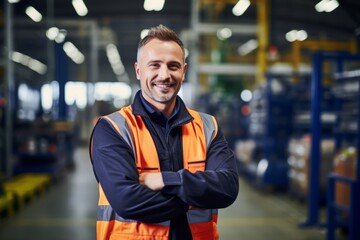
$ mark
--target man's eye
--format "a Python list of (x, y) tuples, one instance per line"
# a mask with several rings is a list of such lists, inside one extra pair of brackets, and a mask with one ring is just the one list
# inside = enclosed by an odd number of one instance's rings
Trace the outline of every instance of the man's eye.
[(159, 64), (153, 63), (155, 64), (151, 64), (150, 67), (155, 68), (159, 67)]
[(171, 65), (170, 64), (169, 69), (173, 70), (177, 70), (181, 67), (178, 65)]

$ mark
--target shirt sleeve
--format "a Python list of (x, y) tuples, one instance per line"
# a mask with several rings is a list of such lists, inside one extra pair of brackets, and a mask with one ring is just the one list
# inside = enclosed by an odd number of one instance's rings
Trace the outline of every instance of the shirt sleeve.
[(199, 208), (204, 208), (208, 209), (213, 208), (224, 208), (232, 204), (236, 199), (239, 189), (239, 181), (236, 160), (232, 151), (229, 147), (227, 142), (220, 128), (219, 128), (216, 136), (212, 142), (207, 152), (206, 167), (205, 171), (201, 172), (192, 173), (187, 170), (183, 169), (177, 172), (162, 172), (162, 174), (165, 186), (163, 192), (167, 194), (171, 194), (177, 196), (191, 206)]
[(130, 147), (120, 135), (113, 128), (105, 119), (101, 119), (97, 124), (93, 130), (91, 151), (93, 168), (96, 178), (101, 185), (106, 196), (111, 206), (118, 215), (126, 219), (131, 219), (144, 222), (159, 222), (169, 220), (179, 215), (183, 214), (188, 210), (189, 206), (176, 196), (167, 194), (161, 191), (155, 192), (139, 184), (138, 174), (133, 153)]

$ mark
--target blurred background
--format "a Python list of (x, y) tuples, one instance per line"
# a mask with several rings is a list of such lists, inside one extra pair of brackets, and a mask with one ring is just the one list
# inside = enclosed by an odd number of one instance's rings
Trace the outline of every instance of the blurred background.
[(4, 0), (0, 7), (0, 238), (5, 240), (16, 239), (95, 239), (95, 223), (98, 192), (88, 153), (88, 143), (93, 125), (97, 118), (130, 103), (139, 86), (134, 70), (138, 42), (150, 27), (162, 24), (174, 29), (185, 44), (189, 68), (180, 95), (191, 108), (212, 114), (216, 117), (237, 159), (241, 187), (238, 199), (232, 206), (220, 212), (219, 225), (221, 240), (278, 238), (285, 239), (360, 239), (359, 127), (360, 33), (360, 2), (356, 0), (149, 0), (120, 1), (108, 0)]

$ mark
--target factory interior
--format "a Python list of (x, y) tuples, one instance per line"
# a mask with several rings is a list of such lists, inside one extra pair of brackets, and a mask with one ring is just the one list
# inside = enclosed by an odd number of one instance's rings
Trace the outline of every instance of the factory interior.
[(179, 95), (190, 108), (213, 115), (217, 120), (236, 158), (240, 186), (237, 199), (231, 206), (219, 210), (218, 226), (221, 240), (254, 240), (273, 239), (296, 240), (360, 240), (360, 166), (359, 162), (360, 56), (360, 0), (143, 0), (127, 1), (102, 0), (4, 0), (0, 10), (0, 240), (46, 239), (61, 240), (85, 240), (96, 239), (96, 224), (98, 189), (89, 154), (89, 143), (92, 130), (97, 119), (132, 103), (133, 97), (140, 88), (134, 69), (138, 44), (149, 28), (162, 24), (174, 30), (184, 43), (188, 69)]

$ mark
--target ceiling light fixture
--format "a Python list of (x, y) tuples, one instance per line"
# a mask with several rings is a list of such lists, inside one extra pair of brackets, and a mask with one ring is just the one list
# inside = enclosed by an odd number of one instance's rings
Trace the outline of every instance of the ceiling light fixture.
[(165, 2), (165, 0), (144, 0), (144, 4), (143, 6), (146, 11), (161, 11), (163, 9)]
[(11, 53), (11, 60), (22, 65), (27, 67), (36, 72), (39, 74), (44, 75), (47, 71), (47, 66), (41, 62), (25, 54), (15, 51)]
[(84, 0), (72, 0), (72, 4), (76, 12), (79, 16), (86, 16), (88, 12), (88, 11), (87, 7), (83, 1)]
[(307, 39), (308, 37), (308, 35), (306, 31), (304, 30), (292, 30), (288, 32), (287, 32), (285, 36), (286, 40), (290, 42), (299, 41), (303, 41)]
[(83, 54), (78, 50), (74, 44), (68, 41), (64, 43), (63, 48), (64, 51), (70, 59), (72, 59), (76, 64), (80, 64), (84, 62), (85, 58)]
[(59, 29), (56, 27), (52, 27), (50, 28), (46, 31), (46, 35), (49, 40), (55, 40), (55, 39), (59, 32)]
[(258, 46), (258, 41), (256, 39), (252, 39), (248, 41), (241, 45), (238, 49), (238, 53), (242, 56), (244, 56), (255, 50)]
[(218, 39), (223, 40), (225, 40), (231, 37), (232, 35), (232, 30), (229, 28), (222, 28), (217, 30), (217, 35)]
[(26, 8), (25, 13), (35, 22), (40, 22), (42, 19), (42, 15), (38, 10), (37, 11), (34, 7), (30, 6)]
[(336, 9), (339, 5), (338, 1), (336, 0), (322, 0), (314, 6), (317, 12), (331, 12)]
[(122, 62), (119, 52), (117, 48), (114, 44), (108, 44), (106, 47), (106, 54), (111, 66), (114, 73), (118, 78), (122, 75), (125, 74), (125, 68)]
[(243, 14), (247, 9), (250, 5), (251, 4), (249, 0), (239, 0), (235, 6), (233, 7), (232, 12), (235, 16), (239, 16)]
[(141, 31), (140, 38), (142, 39), (148, 35), (149, 29), (144, 29)]
[(46, 35), (49, 40), (52, 40), (58, 43), (62, 43), (65, 39), (67, 35), (67, 31), (64, 29), (59, 29), (56, 27), (51, 27), (46, 31)]

